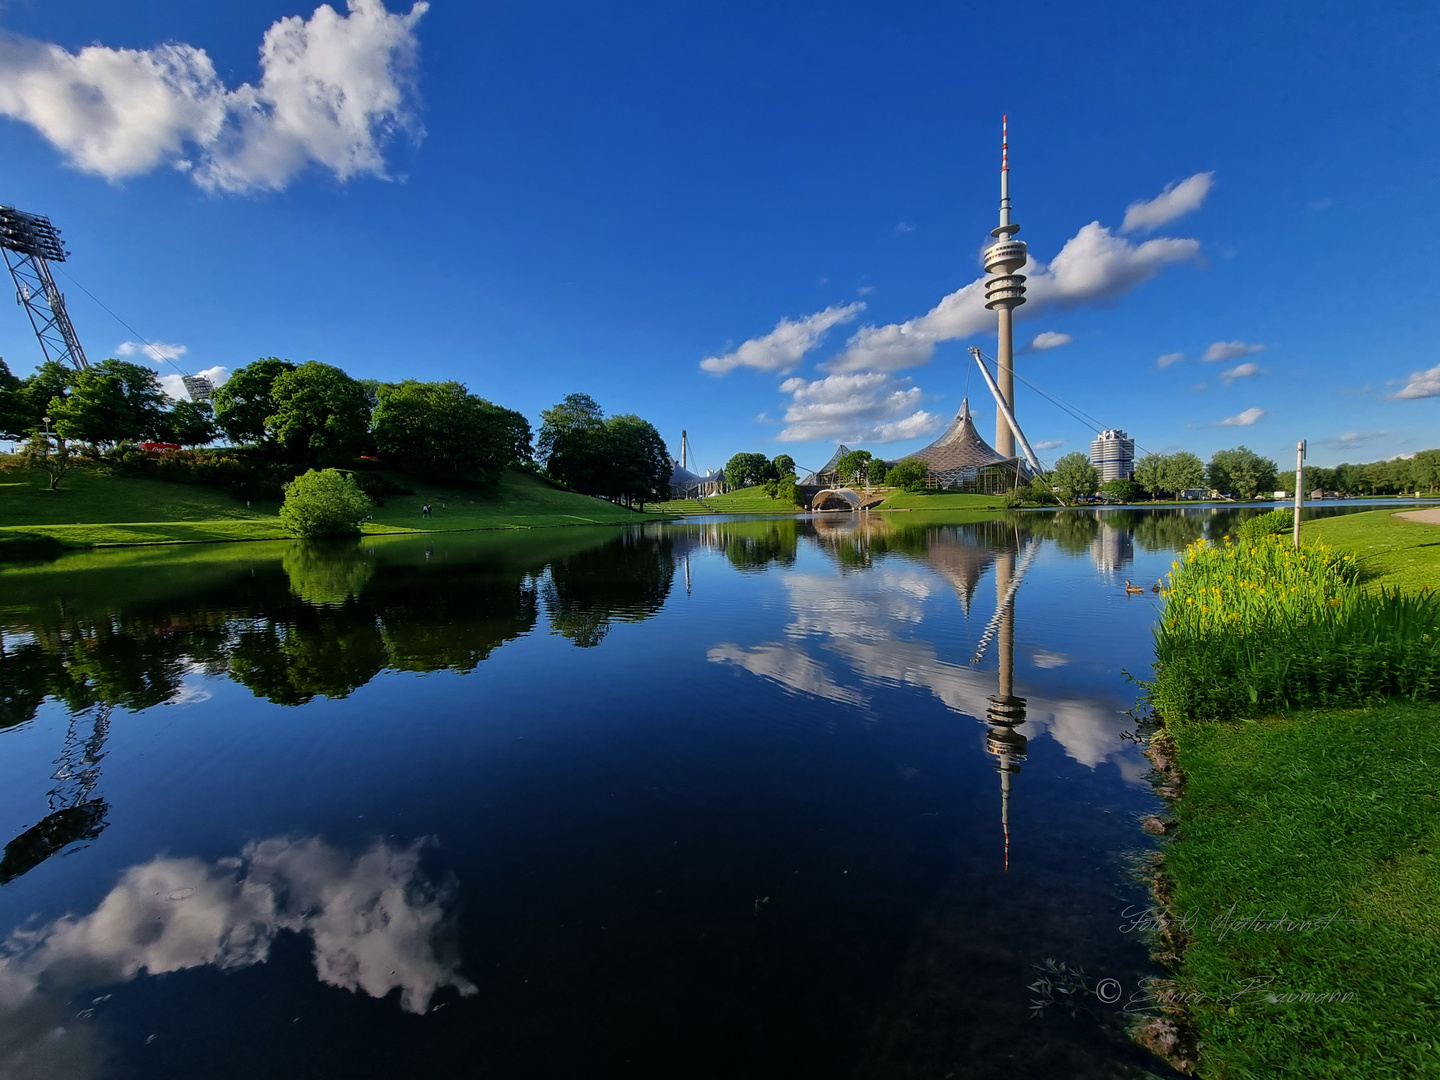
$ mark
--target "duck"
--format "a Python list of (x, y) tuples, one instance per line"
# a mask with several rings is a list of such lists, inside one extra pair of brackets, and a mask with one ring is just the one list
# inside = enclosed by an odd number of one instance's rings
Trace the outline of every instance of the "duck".
[(1125, 590), (1128, 595), (1138, 594), (1142, 594), (1144, 591), (1143, 587), (1132, 585), (1128, 578), (1125, 582)]
[(1152, 593), (1161, 593), (1163, 589), (1162, 581), (1158, 580), (1151, 588)]

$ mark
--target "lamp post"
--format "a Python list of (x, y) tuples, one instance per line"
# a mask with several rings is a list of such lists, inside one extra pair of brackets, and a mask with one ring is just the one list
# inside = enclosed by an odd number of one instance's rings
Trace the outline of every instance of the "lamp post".
[(48, 454), (50, 447), (50, 435), (48, 426), (51, 419), (48, 415), (44, 415), (42, 419), (44, 423), (45, 429), (44, 433), (45, 437), (46, 453)]

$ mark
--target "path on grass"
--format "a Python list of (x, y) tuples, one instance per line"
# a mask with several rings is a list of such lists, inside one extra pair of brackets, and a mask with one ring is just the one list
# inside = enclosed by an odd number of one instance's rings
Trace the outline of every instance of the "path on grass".
[(1440, 508), (1427, 509), (1402, 512), (1393, 515), (1402, 518), (1440, 526)]

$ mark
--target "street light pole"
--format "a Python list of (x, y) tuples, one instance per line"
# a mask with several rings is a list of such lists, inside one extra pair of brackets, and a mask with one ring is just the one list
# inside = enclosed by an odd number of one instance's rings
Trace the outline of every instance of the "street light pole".
[(1301, 514), (1304, 503), (1304, 484), (1303, 475), (1306, 452), (1306, 440), (1300, 440), (1297, 444), (1297, 454), (1295, 476), (1295, 481), (1293, 535), (1293, 544), (1297, 549), (1300, 545), (1300, 532)]

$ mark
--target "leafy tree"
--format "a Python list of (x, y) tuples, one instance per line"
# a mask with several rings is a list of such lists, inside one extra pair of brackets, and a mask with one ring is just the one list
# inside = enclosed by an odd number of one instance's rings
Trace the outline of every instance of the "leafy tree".
[(783, 475), (777, 483), (777, 498), (788, 505), (803, 506), (803, 500), (799, 492), (796, 477), (794, 473)]
[(4, 361), (0, 358), (0, 438), (11, 439), (24, 439), (33, 429), (34, 417), (29, 403), (23, 393), (25, 382), (13, 375)]
[(887, 480), (890, 485), (902, 487), (905, 491), (918, 491), (924, 488), (929, 472), (927, 463), (917, 458), (906, 458), (898, 462), (888, 471)]
[[(1055, 505), (1058, 501), (1054, 492), (1051, 479), (1037, 475), (1021, 490), (1026, 502), (1044, 506)], [(893, 484), (893, 469), (891, 479)]]
[(1134, 481), (1153, 497), (1166, 490), (1164, 474), (1164, 457), (1156, 453), (1147, 453), (1135, 462), (1134, 471)]
[(75, 439), (95, 445), (110, 445), (121, 441), (152, 437), (160, 432), (165, 398), (154, 370), (145, 366), (115, 359), (108, 359), (75, 373), (67, 396), (52, 398), (49, 408), (55, 431), (65, 439)]
[(1162, 489), (1177, 496), (1184, 490), (1205, 487), (1206, 473), (1204, 464), (1198, 456), (1187, 451), (1180, 451), (1163, 457), (1161, 471)]
[(764, 492), (767, 497), (771, 499), (777, 499), (779, 491), (779, 481), (774, 479), (766, 481), (763, 487)]
[(1069, 503), (1094, 495), (1099, 487), (1099, 473), (1086, 455), (1080, 452), (1072, 452), (1059, 459), (1056, 463), (1051, 477), (1062, 499)]
[(371, 500), (359, 488), (353, 476), (332, 468), (319, 471), (312, 469), (285, 485), (285, 498), (278, 515), (291, 535), (304, 538), (355, 535), (360, 532), (359, 524), (371, 511)]
[(1121, 503), (1130, 503), (1136, 501), (1143, 490), (1140, 484), (1132, 480), (1120, 478), (1106, 482), (1102, 485), (1100, 490), (1111, 500)]
[(869, 465), (868, 479), (870, 484), (875, 485), (886, 485), (888, 477), (888, 468), (885, 462), (881, 459), (876, 458), (871, 461)]
[(275, 382), (280, 376), (295, 370), (296, 365), (287, 360), (269, 357), (257, 360), (233, 372), (227, 381), (215, 389), (212, 399), (217, 424), (231, 442), (256, 444), (268, 441), (271, 436), (266, 421), (277, 410), (272, 391)]
[(606, 421), (603, 441), (606, 454), (605, 488), (602, 492), (613, 500), (628, 505), (638, 502), (642, 508), (648, 501), (662, 501), (669, 497), (669, 481), (674, 468), (663, 438), (654, 426), (632, 413), (613, 417)]
[(604, 415), (598, 404), (588, 394), (568, 394), (559, 404), (541, 412), (542, 423), (535, 450), (536, 458), (548, 468), (548, 461), (565, 437), (576, 432), (591, 432), (597, 430), (603, 425)]
[(777, 479), (790, 475), (796, 475), (796, 463), (791, 455), (782, 453), (772, 460), (772, 465)]
[(1278, 481), (1278, 470), (1274, 461), (1261, 457), (1242, 445), (1234, 449), (1217, 451), (1212, 457), (1208, 469), (1209, 480), (1212, 487), (1222, 492), (1233, 493), (1246, 500), (1253, 499), (1259, 491), (1273, 492)]
[(213, 410), (208, 402), (197, 402), (186, 399), (176, 402), (162, 418), (159, 427), (160, 440), (193, 447), (213, 442), (219, 434), (214, 418)]
[(767, 480), (779, 478), (779, 474), (772, 462), (762, 454), (742, 452), (733, 455), (724, 468), (727, 483), (732, 488), (740, 488), (762, 484)]
[(265, 425), (277, 444), (291, 460), (313, 466), (327, 460), (332, 461), (349, 459), (366, 448), (369, 437), (370, 404), (364, 387), (340, 369), (317, 361), (310, 361), (277, 376), (270, 390), (274, 403), (274, 412), (266, 418)]
[(19, 393), (30, 420), (28, 428), (23, 434), (31, 434), (44, 429), (44, 416), (49, 415), (52, 402), (67, 397), (77, 374), (77, 370), (53, 360), (47, 360), (28, 377), (24, 381)]
[(1423, 487), (1429, 492), (1434, 492), (1440, 485), (1440, 449), (1418, 451), (1412, 462), (1412, 474), (1417, 491)]
[(56, 439), (53, 446), (50, 437), (37, 433), (28, 440), (17, 456), (22, 467), (39, 469), (47, 473), (49, 480), (49, 490), (53, 491), (57, 489), (62, 478), (75, 464), (74, 456), (63, 439)]
[(447, 479), (492, 484), (498, 482), (504, 468), (516, 460), (517, 451), (529, 456), (530, 428), (525, 418), (468, 393), (460, 382), (426, 383), (407, 379), (397, 384), (376, 384), (372, 430), (378, 452), (404, 471)]
[(849, 483), (866, 475), (871, 460), (873, 456), (871, 452), (866, 450), (853, 450), (840, 458), (835, 467), (836, 480), (841, 483)]

